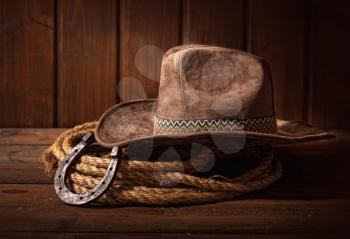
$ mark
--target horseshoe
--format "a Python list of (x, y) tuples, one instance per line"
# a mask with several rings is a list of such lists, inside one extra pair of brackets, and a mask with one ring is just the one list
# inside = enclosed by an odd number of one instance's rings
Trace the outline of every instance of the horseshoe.
[(81, 142), (74, 147), (68, 155), (64, 159), (60, 164), (55, 174), (54, 180), (54, 184), (55, 190), (59, 198), (64, 202), (71, 205), (83, 205), (92, 202), (96, 200), (104, 194), (109, 188), (112, 184), (114, 180), (120, 164), (121, 158), (121, 148), (116, 146), (112, 148), (111, 155), (111, 160), (105, 174), (100, 182), (92, 189), (80, 194), (77, 194), (70, 191), (66, 184), (67, 178), (67, 173), (69, 170), (72, 163), (76, 161), (79, 156), (85, 151), (86, 147), (94, 141), (94, 137), (93, 133), (88, 133), (83, 137)]

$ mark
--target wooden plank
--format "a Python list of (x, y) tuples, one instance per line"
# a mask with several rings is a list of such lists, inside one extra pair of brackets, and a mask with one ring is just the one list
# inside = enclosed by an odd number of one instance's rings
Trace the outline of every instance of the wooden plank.
[[(317, 185), (330, 184), (349, 185), (350, 181), (348, 172), (350, 168), (350, 157), (347, 150), (350, 143), (350, 133), (345, 131), (336, 131), (337, 138), (307, 143), (284, 145), (276, 147), (276, 154), (283, 164), (284, 172), (280, 184), (319, 184)], [(42, 151), (49, 146), (41, 145), (24, 145), (23, 143), (35, 136), (27, 135), (21, 143), (21, 134), (11, 139), (16, 145), (0, 145), (0, 171), (8, 172), (0, 177), (0, 183), (50, 183), (49, 179), (44, 173), (43, 165), (39, 160)], [(50, 132), (49, 128), (48, 130), (43, 130), (41, 135), (45, 135), (45, 132)], [(39, 140), (40, 144), (44, 141)]]
[(67, 129), (60, 128), (0, 128), (0, 145), (48, 145), (52, 144), (57, 137)]
[(284, 1), (276, 0), (269, 0), (265, 1), (255, 0), (249, 0), (248, 5), (248, 44), (248, 50), (255, 54), (266, 58), (269, 63), (271, 68), (274, 87), (276, 109), (278, 117), (284, 119), (295, 120), (306, 119), (307, 104), (303, 101), (306, 97), (305, 76), (305, 61), (304, 57), (305, 51), (305, 5), (303, 0), (288, 0)]
[(25, 239), (29, 238), (44, 239), (44, 238), (57, 239), (65, 238), (66, 239), (93, 239), (97, 238), (110, 239), (120, 238), (131, 239), (138, 239), (142, 238), (144, 239), (165, 238), (174, 239), (191, 238), (195, 239), (199, 238), (206, 239), (213, 239), (211, 238), (220, 239), (268, 239), (270, 238), (275, 239), (279, 238), (292, 239), (315, 239), (319, 238), (326, 239), (348, 239), (348, 235), (306, 235), (308, 234), (300, 235), (291, 235), (279, 234), (275, 235), (251, 234), (247, 235), (239, 234), (211, 234), (193, 233), (189, 232), (185, 233), (108, 233), (110, 232), (102, 233), (84, 233), (74, 232), (70, 233), (50, 232), (0, 232), (0, 237), (8, 239)]
[(240, 0), (221, 0), (217, 1), (205, 0), (184, 0), (183, 20), (183, 43), (192, 43), (214, 45), (239, 49), (244, 49), (245, 45), (244, 12), (244, 1)]
[(58, 123), (59, 127), (68, 127), (80, 123), (97, 119), (105, 110), (116, 102), (116, 57), (117, 11), (116, 1), (110, 0), (104, 1), (102, 5), (99, 0), (90, 0), (86, 1), (74, 0), (58, 0), (58, 91)]
[(329, 0), (323, 0), (319, 1), (312, 1), (311, 10), (311, 30), (310, 41), (311, 49), (310, 53), (312, 56), (310, 67), (312, 80), (311, 87), (311, 100), (310, 119), (313, 123), (327, 127), (350, 129), (349, 120), (350, 122), (350, 103), (349, 105), (350, 73), (348, 67), (348, 57), (350, 53), (350, 34), (349, 30), (350, 22), (350, 2), (346, 0), (339, 0), (335, 1)]
[(254, 199), (238, 200), (219, 203), (184, 207), (118, 207), (102, 210), (98, 206), (85, 208), (68, 206), (58, 200), (51, 185), (0, 185), (0, 231), (5, 232), (13, 231), (28, 232), (48, 232), (52, 231), (59, 232), (99, 232), (122, 233), (128, 232), (141, 233), (149, 232), (166, 233), (184, 233), (188, 232), (197, 233), (239, 233), (246, 234), (275, 233), (296, 234), (300, 233), (317, 234), (344, 234), (349, 233), (350, 220), (349, 207), (349, 201), (341, 199), (288, 200), (262, 199)]
[(160, 70), (162, 57), (165, 51), (174, 46), (178, 45), (179, 39), (178, 30), (179, 26), (178, 21), (178, 1), (170, 0), (150, 0), (146, 1), (130, 0), (121, 0), (121, 21), (120, 30), (121, 34), (120, 49), (120, 69), (119, 96), (121, 100), (127, 100), (141, 98), (156, 98), (158, 94)]
[(22, 0), (16, 0), (12, 1), (0, 0), (0, 116), (0, 127), (52, 127), (54, 123), (54, 70), (53, 66), (54, 52), (54, 26), (53, 21), (54, 11), (53, 0), (40, 0), (36, 1)]
[(33, 146), (19, 145), (17, 146), (0, 146), (0, 170), (3, 172), (7, 172), (1, 175), (0, 180), (1, 183), (50, 183), (51, 181), (45, 173), (44, 164), (40, 161), (40, 157), (42, 153), (48, 146)]
[[(323, 198), (344, 196), (350, 196), (350, 191), (346, 190), (350, 183), (350, 179), (347, 173), (350, 168), (349, 157), (343, 157), (339, 158), (333, 156), (324, 158), (308, 156), (304, 158), (299, 157), (298, 153), (292, 153), (290, 148), (284, 151), (280, 149), (277, 153), (285, 156), (281, 158), (284, 168), (284, 174), (281, 180), (267, 189), (262, 191), (247, 195), (247, 197), (256, 198), (281, 198), (285, 199), (306, 198)], [(8, 145), (0, 146), (0, 171), (7, 173), (0, 177), (0, 183), (7, 184), (52, 184), (52, 180), (45, 172), (44, 165), (40, 157), (43, 151), (47, 146)], [(312, 155), (311, 150), (305, 147), (299, 151), (307, 151), (306, 155)], [(319, 151), (316, 155), (320, 156), (326, 152), (327, 148), (323, 151)], [(286, 155), (291, 154), (291, 156)]]

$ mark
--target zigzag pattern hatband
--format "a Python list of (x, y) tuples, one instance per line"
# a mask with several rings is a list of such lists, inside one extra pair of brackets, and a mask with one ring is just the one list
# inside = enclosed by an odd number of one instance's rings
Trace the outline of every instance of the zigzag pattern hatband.
[(273, 134), (277, 132), (277, 125), (275, 116), (271, 116), (255, 118), (243, 119), (214, 119), (192, 120), (173, 120), (165, 119), (155, 116), (154, 125), (154, 135), (175, 134), (180, 134), (198, 132), (223, 131), (229, 132), (234, 131), (249, 131), (256, 132)]

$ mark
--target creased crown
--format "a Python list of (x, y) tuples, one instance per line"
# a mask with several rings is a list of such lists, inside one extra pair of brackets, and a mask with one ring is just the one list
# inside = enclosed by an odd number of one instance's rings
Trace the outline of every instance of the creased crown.
[(207, 131), (224, 131), (245, 130), (272, 133), (276, 131), (276, 124), (271, 76), (268, 64), (261, 58), (245, 52), (220, 47), (197, 45), (183, 45), (169, 50), (163, 58), (161, 72), (161, 76), (157, 109), (155, 119), (155, 134)]

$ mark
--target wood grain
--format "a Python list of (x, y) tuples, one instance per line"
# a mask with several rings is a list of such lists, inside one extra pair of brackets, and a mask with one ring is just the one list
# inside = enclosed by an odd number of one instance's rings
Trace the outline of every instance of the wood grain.
[(178, 45), (179, 39), (178, 31), (179, 31), (178, 16), (179, 8), (177, 0), (150, 0), (146, 1), (130, 0), (121, 0), (121, 21), (120, 30), (121, 34), (120, 45), (120, 65), (119, 98), (122, 100), (127, 100), (141, 98), (155, 98), (158, 94), (160, 70), (162, 57), (165, 51), (174, 46)]
[(52, 144), (57, 137), (67, 129), (60, 128), (0, 128), (0, 145), (48, 145)]
[[(276, 154), (283, 164), (284, 172), (279, 184), (282, 185), (292, 184), (309, 185), (330, 185), (335, 184), (341, 186), (347, 186), (350, 182), (350, 178), (348, 172), (350, 169), (350, 157), (347, 151), (350, 144), (350, 133), (345, 131), (336, 131), (337, 138), (327, 140), (323, 140), (310, 143), (305, 143), (288, 145), (284, 145), (276, 147)], [(51, 140), (63, 130), (56, 129), (27, 129), (25, 130), (13, 129), (10, 131), (1, 131), (5, 136), (0, 136), (0, 155), (0, 171), (7, 172), (0, 177), (0, 183), (47, 183), (51, 182), (49, 178), (44, 172), (44, 165), (39, 160), (43, 151), (52, 142)], [(232, 165), (226, 164), (222, 164), (223, 167), (232, 167)]]
[[(102, 208), (98, 206), (80, 207), (71, 207), (64, 204), (57, 198), (51, 181), (44, 173), (43, 164), (37, 159), (52, 135), (60, 133), (55, 129), (14, 129), (10, 131), (4, 131), (5, 143), (0, 146), (0, 171), (7, 173), (0, 176), (0, 237), (9, 238), (26, 238), (30, 237), (41, 238), (93, 238), (98, 236), (108, 238), (120, 237), (129, 238), (153, 238), (160, 235), (169, 238), (187, 237), (192, 238), (267, 238), (267, 236), (289, 238), (346, 238), (350, 231), (350, 197), (348, 172), (350, 167), (347, 150), (350, 140), (350, 133), (345, 131), (336, 131), (337, 138), (307, 143), (277, 146), (276, 151), (284, 166), (284, 176), (281, 181), (272, 185), (266, 189), (248, 194), (231, 201), (193, 206), (167, 207), (124, 207)], [(39, 145), (26, 145), (30, 138)], [(47, 139), (42, 135), (49, 135)]]
[(117, 10), (116, 1), (110, 0), (104, 0), (102, 5), (99, 0), (89, 0), (85, 1), (75, 0), (58, 0), (58, 75), (58, 125), (61, 127), (67, 127), (84, 122), (98, 119), (105, 110), (116, 102), (116, 63), (117, 43), (116, 39), (117, 23)]
[(272, 76), (274, 85), (275, 101), (277, 116), (283, 119), (294, 120), (300, 120), (306, 118), (307, 105), (304, 100), (306, 96), (305, 82), (307, 81), (305, 73), (305, 13), (305, 5), (303, 0), (288, 0), (284, 1), (276, 0), (269, 0), (265, 1), (255, 0), (249, 0), (247, 17), (248, 27), (248, 50), (255, 54), (266, 58), (270, 65), (272, 72)]
[(350, 78), (347, 68), (347, 57), (350, 53), (350, 33), (349, 0), (322, 0), (318, 1), (286, 0), (247, 0), (151, 0), (147, 1), (129, 0), (116, 1), (112, 0), (101, 1), (95, 0), (21, 0), (0, 0), (0, 127), (69, 127), (82, 122), (96, 119), (110, 106), (121, 100), (140, 98), (152, 98), (157, 96), (161, 59), (164, 52), (171, 47), (183, 43), (211, 44), (247, 50), (267, 59), (271, 66), (275, 92), (277, 113), (280, 118), (295, 120), (302, 119), (324, 127), (349, 129), (350, 109), (348, 93)]
[(7, 185), (1, 184), (0, 189), (0, 231), (43, 232), (70, 232), (74, 231), (85, 232), (104, 232), (117, 233), (136, 232), (143, 233), (147, 232), (168, 233), (219, 233), (254, 234), (270, 233), (301, 234), (305, 233), (342, 234), (349, 233), (350, 219), (349, 208), (349, 201), (344, 199), (285, 200), (267, 199), (253, 199), (237, 200), (219, 203), (184, 207), (120, 207), (104, 209), (92, 206), (88, 208), (74, 207), (69, 207), (58, 200), (52, 185), (31, 185), (13, 184)]
[(53, 232), (0, 232), (0, 237), (8, 239), (24, 239), (31, 238), (42, 239), (46, 238), (55, 239), (59, 239), (63, 238), (68, 239), (93, 239), (97, 238), (110, 239), (120, 238), (131, 239), (141, 239), (139, 238), (148, 239), (161, 238), (178, 239), (187, 238), (200, 239), (198, 238), (207, 239), (213, 239), (211, 238), (220, 239), (276, 239), (280, 238), (289, 239), (332, 239), (348, 239), (348, 235), (310, 235), (306, 234), (300, 235), (290, 235), (282, 234), (276, 235), (250, 234), (246, 235), (238, 234), (215, 234), (193, 233), (189, 232), (185, 233), (111, 233), (107, 232), (95, 233), (85, 233), (71, 232), (71, 233)]
[(213, 45), (239, 49), (244, 49), (245, 45), (244, 12), (244, 1), (240, 0), (220, 0), (216, 1), (208, 0), (184, 0), (183, 9), (183, 43), (191, 43)]
[(44, 164), (41, 160), (41, 156), (43, 152), (49, 146), (20, 145), (15, 146), (0, 146), (0, 170), (7, 173), (1, 174), (0, 179), (0, 183), (21, 183), (25, 184), (32, 183), (50, 183), (51, 181), (49, 177), (45, 172)]
[(39, 0), (35, 1), (23, 0), (16, 0), (12, 1), (0, 0), (0, 116), (0, 125), (3, 127), (52, 127), (54, 124), (54, 70), (53, 66), (54, 54), (54, 9), (53, 0)]
[(350, 48), (349, 44), (350, 40), (350, 17), (349, 13), (350, 9), (350, 2), (346, 0), (339, 0), (335, 1), (327, 0), (321, 0), (319, 1), (312, 1), (310, 16), (311, 20), (310, 47), (311, 45), (310, 54), (312, 57), (310, 64), (311, 70), (310, 101), (311, 107), (309, 113), (310, 121), (316, 124), (326, 127), (350, 129), (349, 120), (350, 122), (350, 100), (349, 96), (350, 84), (350, 74), (348, 64), (348, 58), (350, 54)]

